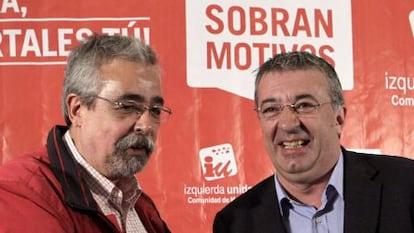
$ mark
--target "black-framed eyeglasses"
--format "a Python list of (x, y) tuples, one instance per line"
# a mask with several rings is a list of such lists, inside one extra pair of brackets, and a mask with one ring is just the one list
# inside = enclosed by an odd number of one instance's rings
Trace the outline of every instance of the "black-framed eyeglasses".
[(170, 108), (160, 105), (149, 105), (141, 104), (131, 100), (122, 101), (118, 100), (112, 100), (99, 96), (94, 96), (95, 98), (103, 100), (113, 105), (114, 109), (121, 114), (125, 116), (129, 116), (135, 114), (138, 120), (148, 109), (149, 114), (154, 121), (154, 122), (159, 123), (167, 121), (172, 112)]
[(255, 109), (261, 119), (274, 119), (276, 118), (281, 114), (285, 107), (289, 107), (294, 113), (300, 116), (305, 115), (309, 115), (315, 112), (321, 106), (325, 104), (331, 103), (331, 101), (327, 102), (320, 103), (316, 103), (309, 101), (299, 101), (299, 102), (292, 104), (281, 104), (269, 102), (270, 103), (265, 103), (261, 106)]

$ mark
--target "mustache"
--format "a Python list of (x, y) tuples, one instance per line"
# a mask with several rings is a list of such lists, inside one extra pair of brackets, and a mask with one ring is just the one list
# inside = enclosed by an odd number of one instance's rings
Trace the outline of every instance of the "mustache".
[(145, 150), (147, 154), (151, 154), (154, 150), (155, 144), (154, 140), (150, 137), (146, 135), (142, 134), (140, 134), (132, 133), (122, 138), (116, 143), (115, 147), (117, 150), (124, 151), (128, 149), (128, 148), (141, 149), (145, 149)]

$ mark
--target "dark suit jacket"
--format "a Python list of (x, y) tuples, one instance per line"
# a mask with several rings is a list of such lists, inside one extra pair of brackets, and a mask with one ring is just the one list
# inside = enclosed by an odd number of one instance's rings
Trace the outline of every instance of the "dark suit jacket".
[[(343, 149), (344, 161), (344, 196), (345, 202), (344, 233), (414, 233), (414, 161), (406, 158), (380, 155), (375, 155), (356, 153)], [(213, 233), (287, 233), (283, 222), (275, 189), (274, 176), (270, 176), (249, 190), (217, 213), (214, 222)]]

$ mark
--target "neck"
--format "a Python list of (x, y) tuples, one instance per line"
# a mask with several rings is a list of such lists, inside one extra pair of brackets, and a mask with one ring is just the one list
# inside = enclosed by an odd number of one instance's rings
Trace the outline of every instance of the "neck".
[(278, 179), (281, 185), (287, 193), (289, 197), (298, 202), (318, 208), (322, 205), (322, 196), (327, 185), (329, 181), (332, 171), (329, 172), (319, 179), (313, 182), (304, 182), (302, 183), (289, 181), (282, 176), (278, 176)]

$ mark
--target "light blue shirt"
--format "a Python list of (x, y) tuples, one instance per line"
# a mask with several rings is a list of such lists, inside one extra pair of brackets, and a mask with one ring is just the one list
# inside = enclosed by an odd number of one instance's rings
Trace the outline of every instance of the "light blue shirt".
[(279, 182), (276, 173), (274, 177), (276, 187), (276, 191), (283, 219), (286, 227), (289, 233), (343, 233), (344, 225), (344, 208), (343, 185), (343, 155), (341, 153), (330, 178), (327, 186), (324, 191), (325, 195), (322, 196), (322, 204), (319, 209), (293, 200), (289, 198)]

